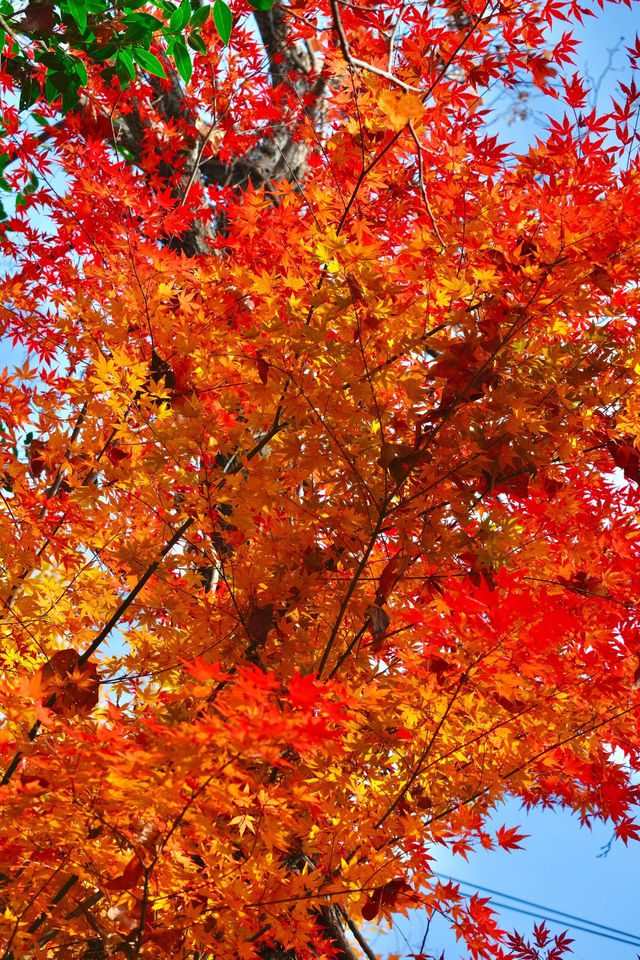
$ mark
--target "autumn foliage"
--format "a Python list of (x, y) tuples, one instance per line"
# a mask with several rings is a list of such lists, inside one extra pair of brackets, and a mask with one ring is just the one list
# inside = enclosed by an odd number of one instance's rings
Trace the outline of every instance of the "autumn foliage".
[[(4, 959), (126, 957), (242, 960), (360, 955), (353, 931), (411, 909), (420, 922), (444, 913), (472, 957), (525, 956), (522, 940), (501, 930), (489, 903), (442, 882), (432, 872), (437, 851), (519, 846), (518, 825), (488, 822), (501, 798), (568, 807), (585, 823), (603, 817), (624, 843), (640, 836), (633, 814), (640, 763), (640, 517), (640, 289), (637, 43), (617, 98), (598, 113), (573, 65), (572, 24), (593, 14), (575, 1), (414, 3), (293, 2), (256, 15), (238, 0), (229, 50), (208, 19), (186, 88), (165, 58), (169, 81), (141, 72), (127, 87), (93, 61), (78, 106), (68, 113), (42, 99), (21, 113), (10, 36), (3, 61), (5, 180), (18, 199), (1, 226), (3, 343), (28, 352), (0, 375), (0, 560), (2, 565), (0, 931)], [(531, 83), (555, 101), (553, 118), (524, 153), (513, 152), (484, 102), (489, 89), (518, 90)]]

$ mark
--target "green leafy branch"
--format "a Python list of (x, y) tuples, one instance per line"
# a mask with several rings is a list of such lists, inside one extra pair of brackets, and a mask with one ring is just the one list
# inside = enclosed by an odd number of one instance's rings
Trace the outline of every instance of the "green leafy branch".
[[(150, 50), (155, 39), (163, 38), (168, 57), (185, 83), (189, 82), (192, 72), (192, 51), (206, 53), (207, 48), (200, 30), (211, 15), (218, 34), (225, 44), (229, 43), (233, 26), (232, 12), (224, 0), (202, 5), (196, 0), (156, 0), (152, 5), (143, 0), (121, 0), (112, 6), (105, 0), (31, 0), (26, 7), (18, 10), (10, 0), (0, 0), (0, 51), (10, 47), (3, 67), (19, 79), (21, 92), (19, 105), (21, 110), (28, 109), (43, 95), (50, 104), (60, 99), (63, 113), (70, 111), (79, 103), (81, 89), (89, 80), (84, 60), (103, 63), (106, 76), (116, 76), (122, 88), (135, 79), (137, 68), (160, 78), (166, 78), (164, 63)], [(275, 0), (247, 0), (254, 9), (269, 9)], [(30, 48), (35, 62), (44, 66), (44, 83), (33, 73)]]

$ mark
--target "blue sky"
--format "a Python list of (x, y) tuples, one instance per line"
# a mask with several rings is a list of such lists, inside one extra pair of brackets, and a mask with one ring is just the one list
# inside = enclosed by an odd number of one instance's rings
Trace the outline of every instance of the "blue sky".
[[(567, 30), (571, 31), (573, 38), (580, 42), (576, 52), (576, 66), (564, 68), (569, 76), (576, 70), (586, 78), (587, 86), (592, 87), (594, 94), (590, 101), (592, 107), (596, 99), (599, 107), (605, 110), (611, 95), (616, 95), (617, 84), (620, 80), (628, 82), (631, 76), (624, 47), (632, 46), (637, 31), (640, 31), (640, 4), (635, 0), (630, 9), (622, 3), (606, 2), (596, 18), (584, 17), (584, 26), (559, 21), (554, 33), (558, 37)], [(502, 107), (495, 125), (501, 140), (513, 143), (515, 150), (521, 153), (544, 128), (546, 113), (558, 118), (565, 110), (561, 101), (539, 95), (530, 101), (527, 119), (509, 122), (509, 96), (501, 100)], [(583, 6), (595, 7), (595, 3), (585, 0)], [(492, 106), (493, 97), (487, 97), (487, 106)], [(636, 71), (636, 84), (640, 80)]]
[[(565, 811), (534, 810), (528, 815), (511, 799), (494, 817), (495, 824), (520, 825), (528, 836), (521, 851), (480, 851), (470, 855), (467, 863), (461, 856), (440, 855), (434, 867), (439, 873), (500, 891), (610, 927), (638, 935), (638, 948), (571, 929), (566, 923), (548, 925), (553, 934), (566, 929), (574, 940), (572, 947), (575, 960), (634, 960), (640, 953), (640, 910), (637, 903), (640, 886), (640, 848), (635, 844), (625, 847), (621, 841), (614, 842), (607, 856), (598, 856), (613, 834), (609, 826), (597, 823), (592, 830), (581, 829), (576, 818)], [(421, 913), (412, 913), (409, 920), (401, 918), (397, 926), (385, 936), (372, 940), (375, 952), (405, 955), (418, 950), (425, 929), (426, 917)], [(432, 921), (424, 952), (439, 958), (443, 949), (447, 960), (467, 955), (440, 917)], [(498, 910), (501, 927), (529, 935), (536, 920), (516, 912)], [(466, 886), (462, 892), (473, 893), (472, 887)]]

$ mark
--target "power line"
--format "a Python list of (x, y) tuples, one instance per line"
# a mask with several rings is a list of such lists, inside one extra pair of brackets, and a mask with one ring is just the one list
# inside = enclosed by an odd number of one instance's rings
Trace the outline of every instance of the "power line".
[[(504, 903), (494, 903), (497, 907), (521, 913), (539, 919), (544, 919), (551, 923), (561, 924), (608, 939), (640, 947), (640, 936), (608, 926), (559, 910), (541, 905), (526, 899), (514, 896), (507, 893), (483, 886), (471, 881), (453, 877), (433, 871), (436, 876), (510, 900), (527, 905), (536, 909), (536, 913)], [(557, 914), (562, 920), (547, 916), (546, 914)]]
[(547, 907), (523, 898), (519, 897), (465, 880), (436, 872), (436, 876), (447, 877), (455, 882), (474, 887), (485, 892), (491, 893), (509, 900), (511, 900), (552, 913), (614, 933), (621, 933), (632, 938), (640, 939), (640, 935), (628, 934), (615, 928), (610, 927), (554, 908)]
[[(509, 910), (530, 916), (536, 919), (542, 920), (575, 930), (583, 931), (596, 936), (638, 947), (640, 947), (640, 939), (626, 939), (621, 936), (615, 936), (610, 933), (606, 933), (587, 926), (582, 926), (574, 922), (565, 921), (558, 918), (546, 916), (541, 913), (535, 913), (513, 905), (503, 904), (493, 900), (492, 903), (499, 908)], [(629, 933), (628, 937), (634, 937), (635, 935)]]
[[(640, 935), (630, 934), (608, 926), (553, 908), (547, 907), (523, 898), (517, 897), (513, 895), (477, 884), (473, 882), (449, 876), (448, 878), (455, 882), (474, 887), (485, 892), (491, 893), (509, 900), (513, 900), (517, 902), (543, 910), (549, 913), (554, 913), (566, 918), (590, 925), (612, 933), (621, 934), (636, 939), (640, 939)], [(445, 877), (448, 875), (437, 873), (439, 877)]]

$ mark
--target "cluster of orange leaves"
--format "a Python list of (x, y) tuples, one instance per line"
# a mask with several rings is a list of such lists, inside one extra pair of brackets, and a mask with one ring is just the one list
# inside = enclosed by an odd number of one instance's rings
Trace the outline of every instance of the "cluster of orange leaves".
[[(509, 947), (488, 905), (436, 880), (431, 863), (439, 848), (517, 847), (519, 834), (487, 823), (492, 810), (508, 794), (610, 820), (622, 840), (636, 839), (634, 774), (640, 764), (639, 677), (640, 261), (635, 213), (640, 207), (640, 180), (633, 121), (638, 95), (629, 85), (606, 114), (573, 120), (585, 94), (575, 79), (559, 89), (568, 111), (522, 156), (513, 156), (488, 129), (478, 96), (489, 83), (534, 81), (544, 89), (566, 70), (572, 43), (564, 36), (547, 58), (533, 54), (547, 25), (581, 10), (564, 3), (466, 4), (465, 26), (454, 26), (452, 5), (419, 7), (390, 2), (342, 8), (342, 27), (354, 60), (378, 65), (378, 74), (346, 63), (330, 25), (335, 7), (315, 2), (291, 6), (292, 37), (313, 38), (321, 70), (333, 77), (320, 130), (301, 120), (295, 136), (310, 149), (306, 182), (245, 191), (194, 185), (182, 203), (169, 188), (167, 168), (183, 169), (196, 116), (217, 103), (216, 149), (224, 162), (254, 147), (259, 130), (294, 110), (291, 91), (271, 90), (240, 1), (228, 61), (211, 31), (209, 58), (196, 54), (188, 97), (193, 116), (157, 124), (137, 166), (118, 157), (104, 133), (40, 104), (52, 127), (44, 140), (16, 113), (10, 74), (3, 74), (12, 183), (18, 188), (35, 171), (41, 182), (5, 224), (2, 324), (7, 341), (28, 349), (26, 362), (0, 376), (0, 561), (2, 568), (0, 896), (0, 934), (7, 958), (107, 956), (253, 958), (272, 948), (306, 958), (336, 950), (317, 918), (329, 904), (358, 924), (411, 909), (447, 915), (473, 956), (507, 956)], [(144, 76), (123, 93), (106, 84), (94, 66), (87, 91), (97, 115), (154, 111), (154, 89)], [(224, 210), (211, 256), (183, 257), (166, 240)], [(402, 16), (393, 65), (401, 87), (386, 69), (390, 28)]]

